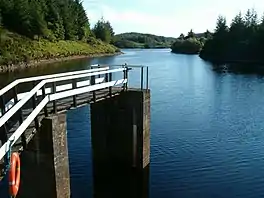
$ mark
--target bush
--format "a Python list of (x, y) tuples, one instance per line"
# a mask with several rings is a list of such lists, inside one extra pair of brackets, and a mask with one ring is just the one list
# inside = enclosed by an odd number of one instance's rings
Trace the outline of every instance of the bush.
[(186, 40), (177, 39), (177, 40), (173, 43), (171, 48), (174, 53), (192, 54), (198, 54), (202, 48), (203, 47), (203, 43), (199, 41), (195, 38), (190, 38)]

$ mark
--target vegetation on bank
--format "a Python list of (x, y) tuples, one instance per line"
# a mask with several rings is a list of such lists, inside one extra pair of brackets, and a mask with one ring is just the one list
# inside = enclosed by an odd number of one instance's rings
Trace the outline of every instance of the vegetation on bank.
[(144, 34), (132, 32), (130, 33), (126, 33), (115, 35), (112, 42), (116, 47), (121, 48), (170, 48), (172, 43), (177, 39), (170, 37), (158, 36), (150, 34)]
[(173, 53), (188, 54), (199, 54), (205, 42), (211, 37), (211, 33), (208, 31), (207, 31), (204, 33), (196, 34), (191, 30), (192, 31), (188, 32), (187, 36), (184, 36), (184, 34), (181, 34), (176, 41), (172, 44), (171, 48)]
[(62, 58), (72, 56), (80, 56), (84, 55), (91, 56), (95, 54), (113, 54), (119, 51), (116, 47), (112, 46), (94, 38), (91, 38), (87, 43), (80, 41), (70, 41), (60, 40), (52, 42), (44, 39), (32, 40), (24, 36), (19, 35), (15, 33), (5, 32), (5, 38), (1, 40), (0, 49), (0, 54), (1, 52), (0, 61), (0, 65), (6, 65), (17, 64), (21, 62), (29, 63), (30, 61), (47, 59)]
[(77, 55), (110, 54), (120, 51), (110, 43), (114, 34), (113, 29), (108, 21), (101, 19), (91, 30), (87, 15), (80, 0), (40, 0), (36, 1), (26, 0), (0, 0), (0, 65), (5, 65), (16, 64), (22, 62), (29, 62), (33, 60), (59, 58)]
[(228, 27), (225, 17), (221, 16), (218, 18), (216, 28), (212, 38), (206, 42), (201, 52), (200, 53), (200, 57), (206, 60), (216, 63), (264, 63), (264, 17), (259, 21), (256, 11), (252, 9), (253, 10), (248, 10), (244, 16), (240, 13), (236, 15)]

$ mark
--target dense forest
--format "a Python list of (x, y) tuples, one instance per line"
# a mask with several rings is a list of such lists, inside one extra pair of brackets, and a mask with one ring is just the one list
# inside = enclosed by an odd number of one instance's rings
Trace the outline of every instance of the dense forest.
[(204, 46), (200, 53), (200, 57), (206, 60), (216, 63), (264, 63), (264, 16), (260, 21), (255, 10), (252, 9), (247, 11), (244, 17), (241, 12), (236, 15), (229, 26), (227, 25), (226, 18), (222, 16), (218, 17), (216, 28), (212, 38), (207, 41)]
[(113, 40), (113, 44), (118, 47), (121, 48), (170, 48), (171, 44), (175, 41), (175, 38), (160, 36), (158, 36), (150, 34), (145, 34), (130, 32), (132, 33), (125, 33), (116, 35)]
[(180, 35), (177, 39), (172, 45), (171, 48), (173, 53), (190, 54), (199, 54), (204, 44), (207, 40), (211, 38), (211, 34), (208, 30), (204, 33), (195, 34), (193, 31), (194, 30), (190, 30), (186, 36), (183, 34)]
[(113, 29), (108, 21), (103, 19), (99, 20), (93, 29), (90, 28), (89, 21), (83, 6), (80, 0), (0, 0), (0, 65), (7, 65), (39, 59), (46, 59), (71, 56), (76, 55), (86, 55), (111, 53), (115, 53), (118, 49), (109, 44), (114, 34)]

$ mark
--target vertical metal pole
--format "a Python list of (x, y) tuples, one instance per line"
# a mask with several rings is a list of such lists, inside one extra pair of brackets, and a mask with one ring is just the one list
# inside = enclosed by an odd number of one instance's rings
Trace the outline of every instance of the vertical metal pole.
[[(77, 107), (77, 102), (76, 95), (74, 95), (73, 98), (73, 106), (76, 107)], [(77, 87), (77, 83), (76, 79), (73, 79), (73, 84), (72, 82), (73, 86), (73, 89), (76, 89)]]
[[(53, 109), (55, 115), (57, 112), (57, 102), (55, 99), (53, 102)], [(52, 85), (52, 92), (55, 93), (56, 93), (56, 82), (53, 82)]]
[[(112, 87), (110, 85), (109, 90), (109, 96), (112, 97)], [(112, 80), (112, 73), (109, 73), (109, 82), (113, 81)]]
[[(6, 141), (7, 143), (8, 138), (7, 135), (7, 131), (6, 124), (4, 124), (0, 129), (0, 139), (2, 142), (3, 145)], [(0, 95), (0, 104), (2, 116), (4, 115), (6, 111), (5, 110), (5, 102), (3, 94), (1, 97)]]
[(125, 90), (129, 89), (128, 88), (128, 67), (126, 67), (125, 74), (125, 78), (127, 81), (125, 84)]
[[(91, 85), (95, 85), (95, 76), (91, 76)], [(97, 92), (93, 91), (93, 101), (96, 102), (96, 93)]]
[[(35, 93), (32, 97), (32, 102), (33, 112), (36, 107), (36, 100), (37, 98)], [(35, 127), (38, 132), (39, 129), (39, 123), (37, 115), (34, 119)], [(35, 82), (33, 82), (33, 89), (35, 86)]]
[[(105, 81), (106, 83), (109, 82), (109, 77), (107, 72), (105, 75)], [(106, 97), (107, 99), (107, 96)]]
[[(20, 126), (23, 122), (22, 107), (18, 110), (18, 116)], [(21, 136), (22, 145), (24, 149), (27, 147), (26, 138), (25, 134), (24, 132)], [(17, 88), (16, 85), (13, 89), (14, 99), (15, 105), (18, 101), (17, 92)]]
[(141, 91), (143, 88), (143, 81), (144, 69), (143, 71), (144, 67), (142, 65), (141, 70)]
[(146, 68), (146, 88), (148, 91), (149, 83), (149, 70), (147, 66)]
[[(126, 67), (122, 67), (124, 68), (123, 73), (123, 79), (126, 79)], [(125, 82), (123, 85), (123, 90), (127, 89), (126, 88)]]
[[(42, 88), (42, 99), (44, 99), (46, 95), (45, 90), (45, 84)], [(44, 110), (45, 117), (48, 117), (48, 114), (47, 105), (45, 105)]]
[(1, 97), (0, 95), (0, 105), (2, 117), (5, 113), (5, 102), (3, 94)]
[[(98, 63), (98, 68), (100, 68), (100, 65)], [(99, 73), (98, 78), (100, 78), (101, 77)]]

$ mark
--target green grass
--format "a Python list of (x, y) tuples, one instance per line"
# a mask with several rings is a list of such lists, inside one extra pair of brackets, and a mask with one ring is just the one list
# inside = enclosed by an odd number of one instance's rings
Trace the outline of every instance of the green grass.
[(85, 55), (90, 56), (98, 54), (111, 54), (119, 51), (119, 49), (109, 44), (104, 43), (94, 38), (90, 38), (86, 41), (61, 41), (51, 42), (47, 40), (42, 39), (36, 40), (32, 40), (26, 37), (13, 33), (5, 31), (5, 33), (2, 33), (0, 39), (0, 65), (4, 65), (17, 64), (23, 62), (29, 62), (35, 60), (42, 60), (47, 59), (60, 58), (80, 55), (81, 56)]

